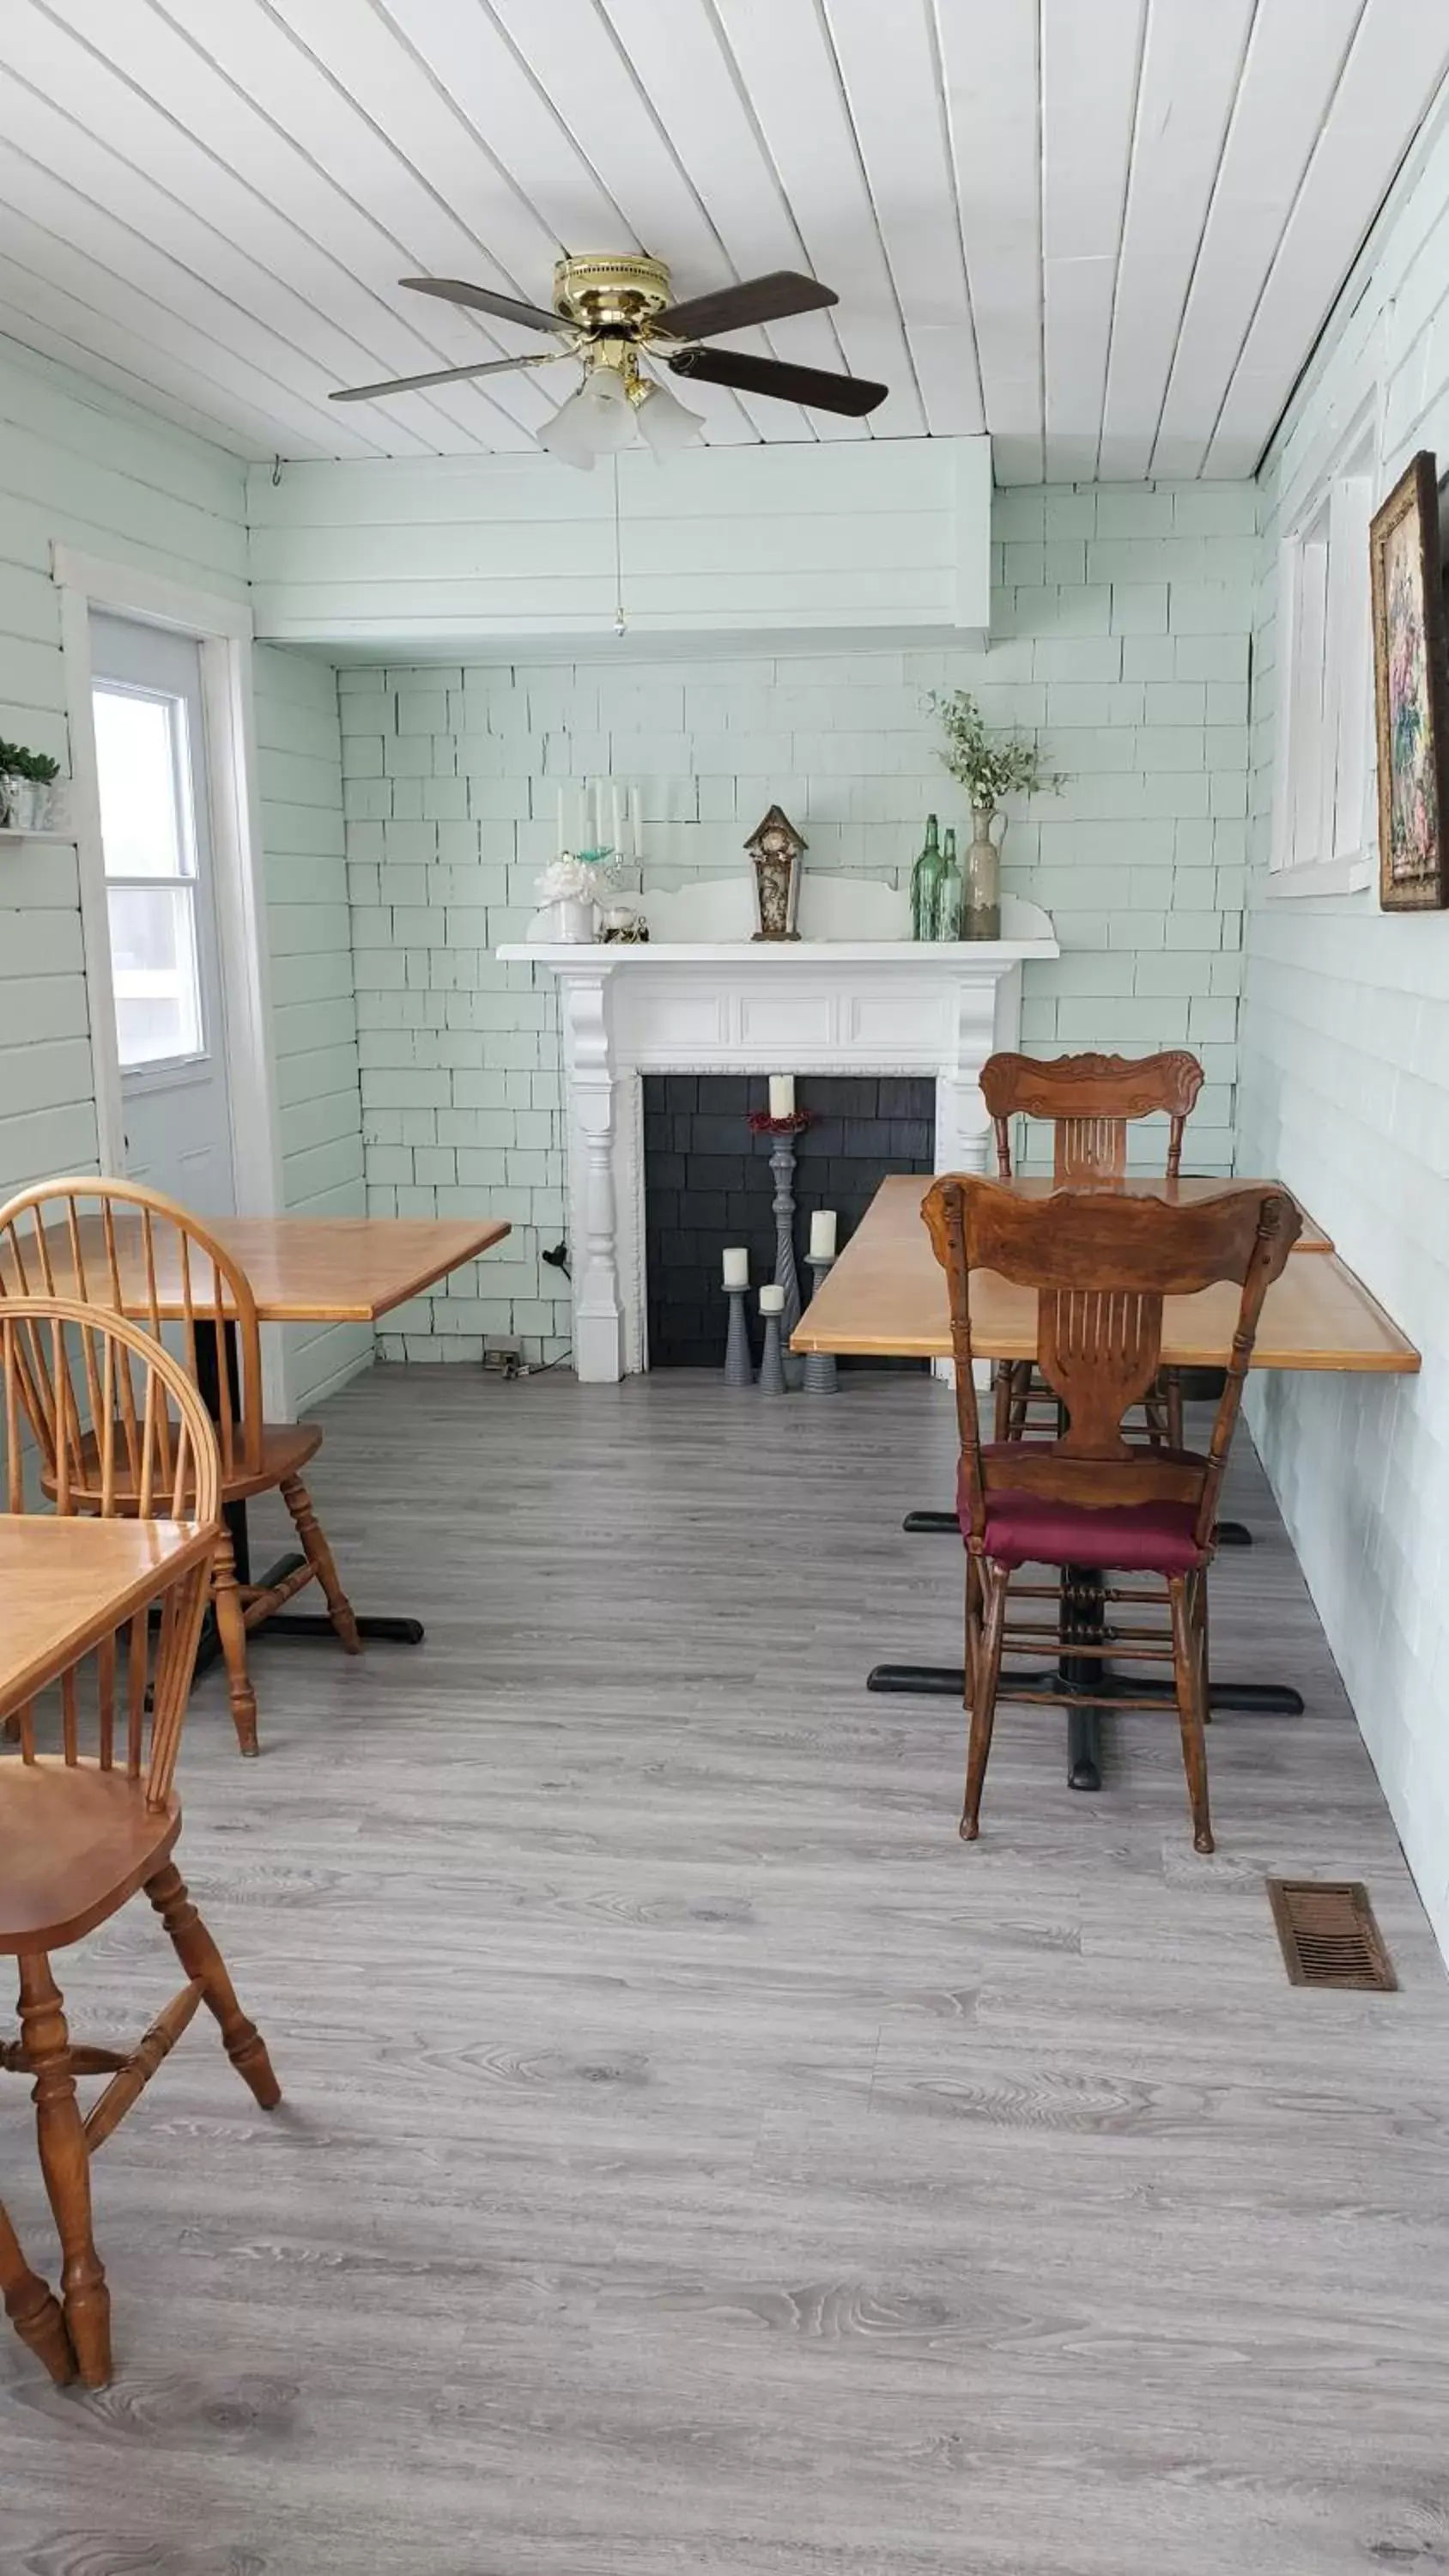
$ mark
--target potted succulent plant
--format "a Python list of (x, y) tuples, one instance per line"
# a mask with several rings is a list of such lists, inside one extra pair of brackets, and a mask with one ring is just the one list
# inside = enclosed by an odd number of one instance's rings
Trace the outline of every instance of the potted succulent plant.
[(23, 746), (0, 742), (0, 800), (3, 804), (5, 826), (18, 832), (46, 830), (51, 819), (53, 785), (59, 773), (59, 763), (48, 754), (35, 752)]
[[(1037, 742), (1019, 731), (991, 732), (968, 691), (932, 692), (927, 702), (940, 724), (943, 738), (936, 757), (966, 792), (971, 805), (973, 834), (965, 865), (964, 934), (967, 938), (996, 939), (1000, 936), (1000, 851), (1006, 820), (998, 814), (1005, 795), (1059, 791), (1065, 780), (1046, 768)], [(1001, 819), (1001, 834), (993, 836), (993, 825)]]

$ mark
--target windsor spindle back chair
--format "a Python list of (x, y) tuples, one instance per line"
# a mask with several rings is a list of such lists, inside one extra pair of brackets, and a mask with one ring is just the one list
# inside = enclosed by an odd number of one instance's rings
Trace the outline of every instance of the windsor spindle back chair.
[[(271, 1617), (313, 1579), (320, 1583), (334, 1630), (347, 1653), (361, 1651), (356, 1622), (300, 1472), (322, 1445), (319, 1425), (266, 1423), (263, 1413), (260, 1329), (252, 1291), (242, 1268), (197, 1217), (140, 1184), (112, 1179), (54, 1179), (14, 1197), (0, 1211), (0, 1292), (71, 1295), (128, 1314), (176, 1349), (212, 1415), (219, 1449), (223, 1522), (213, 1572), (213, 1605), (226, 1666), (232, 1718), (243, 1754), (258, 1751), (257, 1704), (248, 1668), (246, 1632)], [(302, 1553), (277, 1580), (263, 1586), (239, 1578), (232, 1525), (249, 1497), (277, 1488), (293, 1519)], [(87, 1507), (96, 1495), (95, 1459), (84, 1436), (72, 1468), (73, 1491)], [(34, 1421), (48, 1490), (57, 1473), (44, 1409)], [(117, 1508), (136, 1508), (123, 1458), (118, 1463)]]
[[(110, 2376), (109, 2297), (91, 2226), (90, 2159), (135, 2101), (203, 2001), (218, 2021), (227, 2053), (264, 2108), (280, 2098), (263, 2040), (241, 2010), (221, 1956), (194, 1908), (173, 1857), (182, 1822), (173, 1783), (219, 1528), (220, 1472), (217, 1436), (185, 1367), (137, 1325), (90, 1302), (54, 1297), (0, 1299), (0, 1378), (4, 1378), (0, 1540), (0, 1796), (0, 1951), (19, 1962), (19, 2038), (0, 2044), (0, 2068), (32, 2076), (41, 2166), (63, 2253), (59, 2304), (25, 2259), (9, 2220), (0, 2209), (0, 2294), (18, 2331), (57, 2379), (102, 2385)], [(51, 1959), (105, 1922), (142, 1889), (160, 1916), (188, 1980), (132, 2050), (73, 2045)], [(111, 2078), (85, 2117), (80, 2110), (76, 2079), (100, 2073)], [(42, 1463), (54, 1509), (42, 1508)]]

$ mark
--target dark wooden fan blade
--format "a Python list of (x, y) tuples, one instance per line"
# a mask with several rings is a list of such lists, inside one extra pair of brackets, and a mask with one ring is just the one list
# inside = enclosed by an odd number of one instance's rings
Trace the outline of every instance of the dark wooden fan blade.
[(427, 388), (439, 384), (463, 381), (565, 361), (570, 353), (566, 351), (548, 351), (537, 355), (530, 354), (471, 365), (431, 371), (398, 379), (386, 380), (331, 392), (328, 399), (338, 402), (378, 399), (409, 390)]
[(398, 280), (401, 286), (526, 326), (556, 332), (570, 332), (575, 326), (563, 316), (461, 280), (415, 277)]
[(666, 361), (671, 371), (680, 376), (850, 416), (865, 416), (886, 398), (889, 388), (877, 383), (760, 358), (740, 352), (703, 348), (684, 351)]
[(797, 273), (777, 271), (708, 293), (666, 309), (653, 317), (652, 329), (659, 334), (695, 340), (837, 304), (835, 292), (817, 281)]

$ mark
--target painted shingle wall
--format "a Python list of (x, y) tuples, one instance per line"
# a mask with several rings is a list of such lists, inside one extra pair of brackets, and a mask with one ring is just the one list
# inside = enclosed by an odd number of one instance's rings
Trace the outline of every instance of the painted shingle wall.
[(539, 868), (553, 851), (558, 784), (605, 771), (642, 788), (648, 881), (728, 873), (743, 865), (740, 843), (772, 799), (783, 804), (809, 839), (809, 866), (899, 879), (918, 850), (926, 811), (963, 823), (963, 801), (934, 761), (926, 691), (958, 685), (975, 691), (991, 720), (1037, 730), (1070, 784), (1014, 820), (1006, 842), (1004, 883), (1050, 907), (1066, 954), (1028, 970), (1024, 1034), (1035, 1049), (1193, 1045), (1209, 1072), (1191, 1143), (1198, 1168), (1230, 1168), (1245, 836), (1249, 625), (1257, 554), (1252, 486), (1013, 489), (994, 502), (992, 646), (985, 653), (896, 650), (488, 667), (343, 668), (339, 681), (369, 1200), (376, 1210), (499, 1212), (516, 1227), (506, 1250), (400, 1315), (383, 1348), (418, 1359), (477, 1357), (485, 1336), (515, 1335), (550, 1358), (566, 1348), (567, 1308), (537, 1256), (564, 1228), (557, 1021), (548, 975), (495, 964), (490, 951), (526, 928)]
[[(341, 753), (336, 674), (328, 662), (265, 644), (255, 649), (254, 681), (284, 1202), (289, 1211), (355, 1216), (365, 1210), (356, 1024), (341, 811)], [(294, 1397), (300, 1406), (315, 1400), (372, 1357), (371, 1329), (335, 1325), (291, 1327)]]
[[(36, 355), (0, 341), (0, 734), (51, 752), (69, 768), (58, 599), (50, 574), (53, 541), (226, 598), (246, 597), (244, 469), (238, 460), (164, 425)], [(327, 664), (265, 646), (256, 655), (256, 710), (287, 1205), (359, 1211), (362, 1204), (360, 1122), (341, 817), (340, 745), (334, 673)], [(75, 850), (61, 845), (0, 846), (0, 1194), (53, 1172), (96, 1168), (97, 1142)], [(370, 1352), (369, 1334), (299, 1331), (298, 1395), (303, 1401)]]
[[(50, 575), (52, 540), (235, 597), (245, 595), (244, 471), (236, 460), (165, 427), (39, 357), (0, 340), (0, 736), (50, 752), (68, 767), (58, 600)], [(56, 1170), (95, 1168), (97, 1146), (75, 852), (62, 846), (0, 846), (0, 1193)]]
[(1309, 459), (1380, 387), (1384, 438), (1376, 488), (1385, 492), (1421, 445), (1449, 457), (1449, 128), (1442, 122), (1345, 302), (1343, 319), (1264, 477), (1265, 558), (1257, 633), (1252, 877), (1243, 1037), (1240, 1169), (1281, 1172), (1425, 1355), (1419, 1379), (1275, 1375), (1254, 1385), (1254, 1431), (1440, 1943), (1449, 1951), (1449, 1733), (1445, 1724), (1449, 1605), (1444, 1536), (1449, 1508), (1449, 917), (1381, 914), (1373, 891), (1321, 901), (1269, 896), (1267, 870), (1274, 753), (1276, 555), (1281, 497)]

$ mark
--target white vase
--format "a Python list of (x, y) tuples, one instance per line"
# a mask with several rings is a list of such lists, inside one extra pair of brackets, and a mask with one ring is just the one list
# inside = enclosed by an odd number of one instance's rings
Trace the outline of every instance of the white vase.
[(37, 783), (14, 773), (7, 773), (4, 780), (5, 816), (6, 827), (18, 833), (35, 829), (35, 806)]
[(553, 943), (565, 945), (594, 944), (596, 937), (596, 908), (590, 899), (580, 897), (558, 899), (551, 907), (550, 935)]

